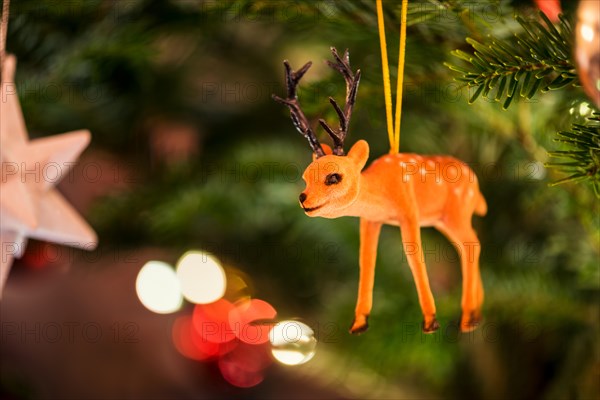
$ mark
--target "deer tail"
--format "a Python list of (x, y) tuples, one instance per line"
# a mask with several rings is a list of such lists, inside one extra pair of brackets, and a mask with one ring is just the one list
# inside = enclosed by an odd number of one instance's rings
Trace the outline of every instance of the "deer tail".
[(477, 196), (475, 208), (474, 213), (480, 216), (485, 216), (487, 212), (487, 204), (484, 197), (483, 196), (479, 190), (477, 190)]

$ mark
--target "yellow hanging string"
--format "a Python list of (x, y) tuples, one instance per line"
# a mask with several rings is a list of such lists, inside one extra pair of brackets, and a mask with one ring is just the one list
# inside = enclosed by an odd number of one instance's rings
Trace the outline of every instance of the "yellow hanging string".
[(377, 13), (379, 34), (382, 63), (384, 94), (386, 113), (386, 118), (388, 134), (391, 149), (394, 149), (395, 137), (392, 119), (392, 108), (391, 89), (389, 71), (387, 52), (387, 46), (386, 41), (383, 15), (382, 0), (377, 0), (376, 4), (377, 8)]
[(392, 106), (391, 89), (385, 32), (383, 14), (382, 0), (376, 0), (378, 23), (382, 61), (384, 92), (388, 133), (390, 144), (390, 153), (399, 153), (401, 117), (403, 85), (406, 46), (406, 29), (408, 0), (402, 0), (401, 19), (400, 40), (398, 64), (398, 74), (396, 100), (395, 125), (392, 119)]
[(406, 45), (406, 34), (407, 10), (408, 0), (402, 0), (401, 18), (400, 41), (399, 50), (397, 87), (396, 102), (395, 125), (395, 139), (393, 151), (395, 153), (399, 153), (400, 137), (401, 114), (403, 94), (403, 82), (405, 61)]

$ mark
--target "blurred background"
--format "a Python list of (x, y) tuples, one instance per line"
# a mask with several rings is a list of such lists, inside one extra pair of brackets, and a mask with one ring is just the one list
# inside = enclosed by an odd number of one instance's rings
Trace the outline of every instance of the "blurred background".
[[(344, 81), (321, 60), (330, 59), (329, 46), (351, 50), (351, 66), (363, 73), (346, 147), (360, 138), (369, 141), (372, 160), (388, 151), (375, 1), (258, 0), (254, 1), (130, 0), (12, 0), (6, 50), (18, 57), (16, 83), (31, 139), (78, 129), (90, 129), (93, 140), (68, 178), (59, 183), (60, 190), (100, 235), (98, 249), (88, 252), (31, 240), (23, 257), (15, 261), (1, 302), (2, 337), (0, 391), (6, 399), (51, 398), (384, 398), (586, 399), (600, 397), (599, 276), (600, 230), (598, 199), (589, 181), (549, 187), (549, 183), (568, 176), (560, 170), (547, 169), (548, 151), (560, 150), (556, 132), (571, 130), (573, 123), (585, 124), (596, 109), (581, 87), (570, 86), (513, 102), (507, 110), (482, 97), (469, 106), (469, 92), (443, 62), (458, 63), (451, 50), (472, 51), (465, 38), (508, 37), (523, 30), (512, 16), (538, 18), (538, 7), (550, 14), (560, 9), (573, 22), (578, 4), (570, 1), (413, 1), (409, 13), (401, 151), (452, 155), (467, 162), (476, 172), (490, 211), (484, 218), (473, 218), (482, 245), (481, 268), (486, 293), (483, 326), (469, 334), (458, 333), (461, 287), (460, 262), (451, 244), (434, 229), (423, 229), (425, 256), (442, 328), (433, 335), (422, 335), (420, 308), (397, 228), (384, 227), (379, 245), (373, 309), (367, 334), (350, 336), (358, 277), (358, 219), (350, 218), (331, 220), (307, 218), (296, 201), (304, 186), (300, 175), (312, 159), (308, 144), (292, 127), (287, 110), (271, 100), (271, 93), (285, 94), (282, 60), (287, 59), (297, 69), (310, 59), (315, 63), (302, 82), (299, 94), (305, 113), (316, 123), (318, 117), (336, 121), (327, 97), (344, 98)], [(306, 345), (295, 349), (303, 365), (288, 365), (275, 355), (276, 343), (245, 343), (237, 338), (204, 353), (177, 338), (207, 309), (180, 300), (170, 313), (157, 314), (143, 306), (135, 284), (141, 269), (149, 260), (176, 266), (189, 251), (210, 252), (228, 280), (223, 299), (229, 306), (240, 299), (254, 299), (255, 320), (299, 321), (309, 327)], [(385, 6), (392, 79), (395, 88), (400, 2), (388, 1)], [(317, 130), (322, 142), (329, 142), (323, 130)]]

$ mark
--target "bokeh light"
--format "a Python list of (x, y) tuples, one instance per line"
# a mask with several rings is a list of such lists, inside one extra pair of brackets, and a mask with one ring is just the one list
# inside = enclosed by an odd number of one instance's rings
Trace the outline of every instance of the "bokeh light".
[(172, 332), (173, 342), (177, 350), (183, 355), (188, 358), (201, 361), (207, 360), (219, 353), (219, 344), (214, 343), (203, 340), (193, 326), (192, 317), (188, 316), (182, 316), (177, 319), (173, 325)]
[(199, 304), (194, 307), (193, 318), (194, 327), (202, 339), (215, 343), (224, 343), (235, 339), (236, 335), (230, 324), (229, 316), (235, 310), (235, 306), (230, 302), (224, 299), (221, 299), (217, 301), (209, 304)]
[(224, 295), (226, 287), (226, 278), (224, 270), (217, 259), (207, 253), (198, 251), (189, 251), (180, 258), (177, 264), (177, 276), (180, 282), (183, 295), (188, 301), (198, 304), (206, 304), (214, 302), (219, 299)]
[(265, 301), (256, 299), (237, 302), (235, 311), (230, 313), (229, 322), (236, 335), (242, 342), (250, 344), (261, 344), (269, 341), (269, 332), (273, 324), (271, 321), (275, 318), (277, 313), (273, 306)]
[(141, 303), (149, 310), (161, 314), (167, 314), (179, 310), (183, 303), (183, 299), (179, 281), (172, 267), (168, 264), (158, 261), (149, 261), (142, 267), (137, 276), (136, 283), (136, 292)]
[(269, 334), (269, 338), (272, 346), (271, 350), (274, 358), (282, 364), (291, 365), (299, 365), (307, 362), (315, 356), (317, 340), (314, 336), (314, 331), (307, 325), (298, 321), (289, 320), (277, 323), (271, 330)]
[[(264, 371), (273, 361), (272, 348), (269, 335), (277, 313), (274, 307), (266, 301), (258, 299), (251, 299), (252, 291), (249, 277), (241, 271), (233, 268), (224, 269), (215, 257), (200, 251), (189, 251), (180, 258), (177, 264), (175, 275), (180, 287), (180, 296), (195, 304), (192, 315), (178, 318), (174, 323), (172, 329), (172, 339), (177, 350), (184, 356), (191, 359), (204, 362), (215, 360), (224, 379), (233, 386), (244, 388), (256, 386), (264, 380)], [(301, 360), (295, 363), (305, 362)]]
[(247, 388), (255, 386), (261, 383), (264, 379), (264, 375), (261, 370), (258, 372), (245, 370), (242, 365), (236, 363), (232, 363), (222, 358), (218, 362), (219, 369), (224, 379), (232, 385), (243, 388)]
[(264, 370), (270, 365), (272, 361), (266, 346), (262, 345), (251, 345), (240, 343), (233, 351), (221, 357), (218, 363), (222, 376), (231, 384), (235, 386), (245, 388), (255, 386), (264, 380)]
[(224, 298), (234, 302), (241, 300), (249, 300), (253, 296), (254, 292), (252, 286), (252, 280), (248, 275), (236, 268), (228, 267), (225, 268), (226, 279), (227, 283)]

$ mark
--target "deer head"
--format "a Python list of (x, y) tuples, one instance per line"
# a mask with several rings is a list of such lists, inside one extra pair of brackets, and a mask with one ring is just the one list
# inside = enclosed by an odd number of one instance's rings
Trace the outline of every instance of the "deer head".
[(314, 217), (319, 216), (329, 218), (335, 218), (345, 215), (344, 210), (352, 205), (356, 200), (359, 193), (361, 172), (367, 161), (369, 153), (368, 143), (363, 140), (357, 142), (345, 156), (343, 146), (347, 133), (360, 79), (360, 69), (353, 73), (350, 67), (348, 49), (341, 58), (334, 47), (330, 48), (336, 62), (327, 61), (328, 65), (342, 74), (346, 82), (346, 98), (343, 110), (331, 96), (329, 100), (339, 118), (339, 127), (334, 130), (322, 119), (318, 120), (320, 124), (333, 140), (333, 148), (320, 144), (306, 117), (300, 107), (297, 96), (296, 89), (300, 80), (313, 63), (309, 62), (296, 72), (292, 70), (287, 60), (284, 61), (287, 89), (287, 96), (286, 100), (273, 94), (273, 99), (285, 105), (290, 109), (290, 114), (293, 124), (300, 133), (307, 138), (313, 151), (313, 161), (304, 172), (303, 177), (307, 187), (299, 196), (300, 205), (308, 216)]
[(306, 184), (306, 188), (299, 196), (300, 203), (306, 214), (312, 217), (318, 216), (329, 218), (335, 218), (349, 214), (344, 211), (357, 200), (360, 189), (361, 179), (361, 172), (367, 161), (369, 154), (369, 148), (366, 141), (360, 140), (354, 145), (346, 156), (339, 156), (332, 154), (329, 146), (324, 145), (325, 156), (316, 159), (308, 166), (303, 174), (303, 178)]

